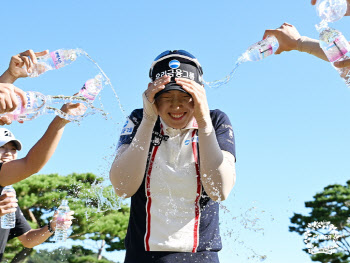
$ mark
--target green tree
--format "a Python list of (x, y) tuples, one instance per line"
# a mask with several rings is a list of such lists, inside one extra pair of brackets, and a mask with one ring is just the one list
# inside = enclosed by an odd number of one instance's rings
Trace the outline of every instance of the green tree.
[[(350, 180), (347, 181), (345, 186), (337, 184), (325, 187), (323, 191), (315, 195), (313, 201), (305, 202), (305, 206), (311, 209), (310, 215), (305, 216), (301, 214), (294, 213), (294, 216), (290, 219), (293, 226), (289, 227), (289, 232), (296, 232), (306, 238), (305, 233), (309, 233), (310, 240), (304, 240), (305, 243), (310, 243), (317, 249), (313, 251), (314, 253), (319, 248), (324, 248), (331, 243), (338, 245), (339, 247), (330, 254), (323, 253), (311, 254), (308, 249), (304, 249), (305, 252), (310, 254), (312, 260), (324, 263), (350, 263), (350, 247), (349, 243), (350, 229)], [(328, 227), (322, 228), (321, 225), (325, 225), (328, 221), (337, 229), (332, 229)], [(338, 231), (338, 235), (334, 234)], [(327, 238), (319, 238), (322, 236)]]
[(73, 246), (72, 249), (67, 249), (65, 248), (59, 249), (49, 252), (46, 250), (42, 250), (38, 252), (33, 253), (30, 257), (27, 258), (26, 263), (39, 263), (58, 262), (65, 263), (63, 262), (74, 263), (114, 263), (114, 261), (110, 261), (105, 258), (98, 260), (97, 257), (97, 253), (94, 253), (90, 250), (86, 249), (81, 246)]
[[(97, 257), (101, 260), (101, 253), (104, 245), (108, 251), (115, 251), (124, 249), (124, 241), (128, 223), (129, 211), (129, 207), (120, 203), (120, 200), (116, 198), (111, 186), (101, 186), (103, 182), (103, 178), (98, 178), (93, 173), (79, 174), (74, 173), (67, 176), (60, 176), (56, 174), (42, 175), (35, 175), (14, 185), (19, 203), (25, 217), (33, 228), (38, 228), (46, 225), (51, 218), (47, 216), (51, 212), (57, 209), (63, 199), (68, 199), (70, 208), (75, 211), (72, 227), (73, 232), (69, 238), (72, 240), (94, 240), (101, 244)], [(11, 262), (22, 262), (22, 260), (30, 255), (34, 251), (23, 248), (18, 239), (13, 239), (8, 244), (6, 248), (4, 258)], [(50, 240), (45, 242), (54, 242)], [(109, 209), (112, 207), (116, 209)]]

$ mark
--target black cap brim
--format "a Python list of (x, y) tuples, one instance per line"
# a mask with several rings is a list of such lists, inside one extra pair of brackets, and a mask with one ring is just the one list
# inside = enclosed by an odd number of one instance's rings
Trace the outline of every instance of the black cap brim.
[(160, 91), (155, 95), (155, 99), (160, 96), (160, 95), (164, 93), (172, 90), (176, 90), (186, 93), (190, 95), (188, 92), (183, 89), (181, 85), (176, 84), (176, 82), (171, 82), (167, 84), (166, 84), (164, 89)]

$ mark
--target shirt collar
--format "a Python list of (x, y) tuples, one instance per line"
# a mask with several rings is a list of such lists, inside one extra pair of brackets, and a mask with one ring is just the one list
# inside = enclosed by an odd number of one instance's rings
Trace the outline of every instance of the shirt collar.
[[(198, 129), (198, 124), (195, 118), (193, 117), (191, 121), (187, 124), (185, 128), (179, 130), (185, 131), (183, 130)], [(169, 131), (170, 129), (174, 130), (175, 129), (169, 126), (163, 121), (161, 117), (160, 118), (161, 123), (163, 127), (164, 132), (165, 131)]]

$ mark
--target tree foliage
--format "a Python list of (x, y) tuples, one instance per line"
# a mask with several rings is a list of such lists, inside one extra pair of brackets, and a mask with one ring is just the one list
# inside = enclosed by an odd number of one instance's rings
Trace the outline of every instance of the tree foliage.
[(85, 249), (81, 246), (73, 246), (72, 249), (68, 249), (64, 248), (55, 250), (49, 253), (47, 250), (40, 250), (40, 252), (36, 252), (31, 255), (26, 261), (26, 263), (44, 263), (53, 262), (84, 263), (109, 263), (114, 262), (103, 258), (100, 260), (97, 259), (97, 254), (92, 252), (91, 250)]
[[(339, 234), (339, 238), (337, 240), (335, 235), (328, 235), (333, 243), (337, 244), (340, 247), (332, 252), (335, 252), (330, 254), (322, 253), (310, 254), (312, 260), (324, 263), (350, 263), (350, 247), (349, 243), (350, 229), (350, 180), (347, 181), (345, 186), (337, 184), (325, 187), (323, 191), (315, 195), (313, 201), (305, 202), (305, 206), (311, 209), (310, 215), (305, 216), (301, 214), (294, 213), (294, 215), (291, 219), (292, 226), (289, 229), (290, 232), (296, 232), (300, 235), (305, 236), (305, 232), (310, 231), (310, 224), (316, 224), (313, 222), (329, 222), (335, 226), (336, 230)], [(331, 241), (330, 239), (313, 239), (312, 241), (316, 248), (321, 248)], [(335, 233), (329, 230), (331, 229), (313, 228), (314, 236), (327, 235), (324, 231), (329, 231), (329, 233)], [(304, 249), (305, 252), (310, 253), (309, 249)]]
[[(57, 209), (63, 199), (67, 199), (71, 210), (75, 211), (72, 227), (73, 231), (69, 238), (71, 240), (86, 240), (105, 241), (99, 243), (106, 244), (106, 251), (115, 251), (124, 249), (124, 241), (128, 223), (129, 211), (129, 207), (120, 203), (120, 200), (116, 198), (111, 186), (107, 186), (101, 187), (103, 178), (97, 178), (93, 173), (79, 174), (74, 173), (67, 176), (60, 176), (56, 174), (42, 175), (35, 175), (14, 185), (17, 195), (18, 203), (25, 217), (33, 228), (38, 228), (46, 225), (51, 218), (47, 216)], [(24, 248), (17, 239), (14, 239), (9, 242), (5, 251), (4, 258), (10, 261)], [(109, 208), (118, 206), (118, 210)], [(26, 256), (33, 252), (27, 251)], [(47, 242), (53, 242), (51, 237)]]

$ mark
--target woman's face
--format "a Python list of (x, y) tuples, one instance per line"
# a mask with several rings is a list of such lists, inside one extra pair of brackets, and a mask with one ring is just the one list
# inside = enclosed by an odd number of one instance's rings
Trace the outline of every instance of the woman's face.
[(158, 110), (158, 114), (167, 125), (173, 128), (177, 129), (181, 129), (186, 127), (188, 123), (192, 120), (194, 113), (194, 103), (192, 97), (188, 94), (178, 90), (172, 90), (162, 93), (156, 100), (156, 105)]
[(0, 147), (0, 161), (2, 162), (6, 162), (10, 161), (18, 159), (17, 158), (17, 149), (14, 143), (13, 142), (9, 142), (4, 145)]

